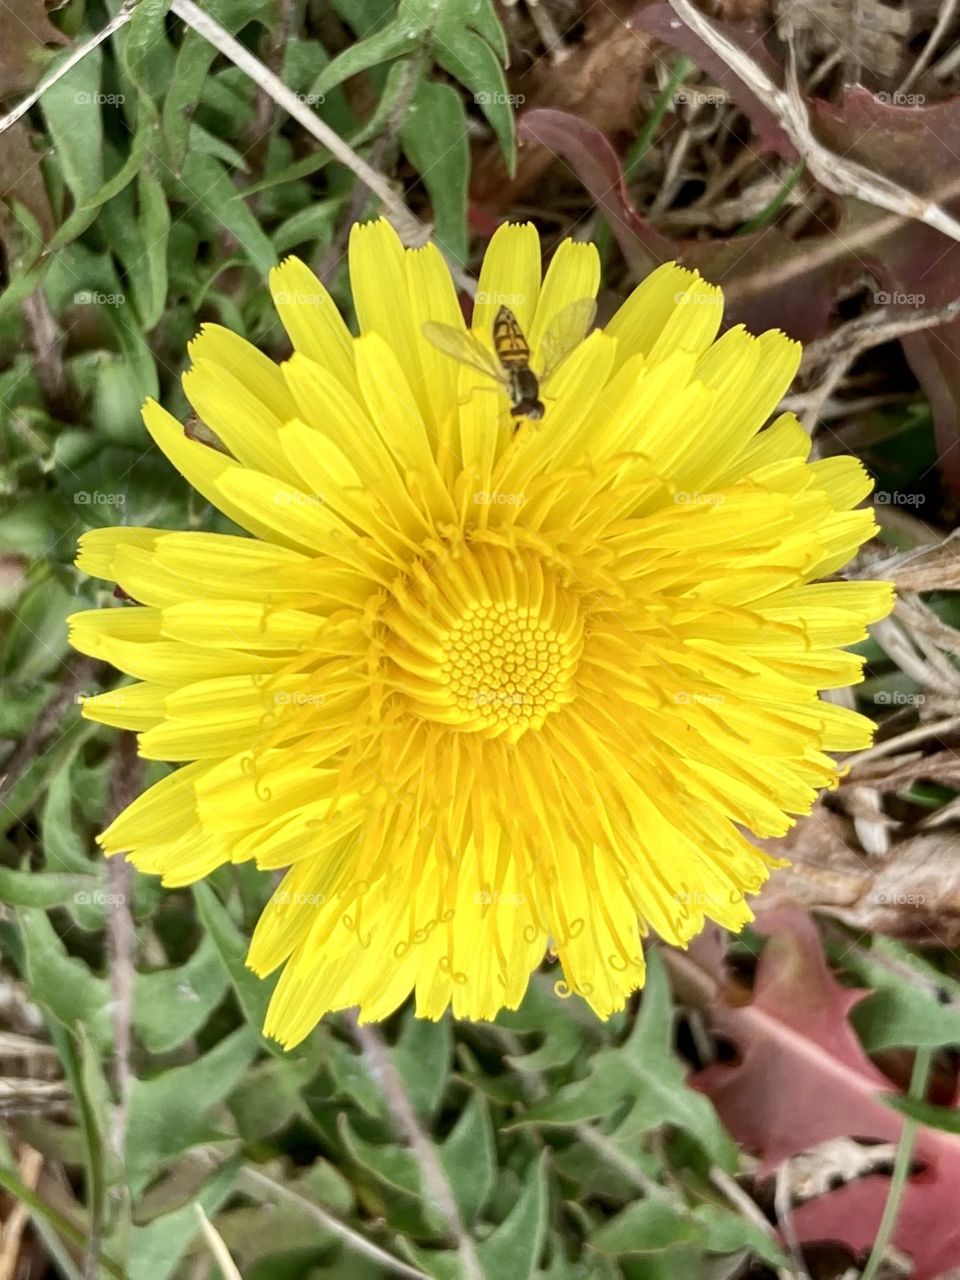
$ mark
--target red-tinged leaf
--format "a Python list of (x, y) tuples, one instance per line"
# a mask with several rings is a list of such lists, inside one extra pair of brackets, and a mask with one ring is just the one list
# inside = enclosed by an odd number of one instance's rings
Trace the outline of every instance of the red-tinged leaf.
[(673, 241), (657, 232), (635, 209), (630, 199), (619, 158), (605, 134), (594, 126), (567, 112), (546, 108), (535, 108), (520, 116), (517, 133), (520, 139), (536, 142), (567, 163), (602, 210), (630, 267), (638, 278), (650, 272), (655, 266), (676, 257), (676, 247)]
[(933, 195), (946, 186), (938, 198), (948, 204), (960, 198), (960, 184), (956, 177), (956, 162), (960, 147), (960, 101), (956, 98), (928, 105), (901, 105), (889, 103), (890, 95), (872, 92), (862, 86), (846, 88), (839, 104), (816, 98), (810, 103), (811, 119), (816, 133), (829, 148), (882, 174), (917, 194)]
[(815, 926), (808, 916), (789, 907), (761, 915), (756, 928), (771, 937), (758, 963), (753, 1001), (742, 1007), (719, 1006), (714, 1017), (715, 1028), (738, 1045), (742, 1060), (735, 1066), (716, 1064), (697, 1074), (690, 1083), (708, 1093), (733, 1136), (761, 1156), (761, 1172), (767, 1173), (788, 1157), (830, 1139), (848, 1135), (896, 1140), (903, 1122), (878, 1097), (890, 1089), (890, 1081), (867, 1059), (847, 1018), (850, 1009), (868, 993), (839, 986), (828, 969)]
[[(960, 1175), (960, 1158), (948, 1166), (943, 1162), (908, 1179), (900, 1204), (893, 1243), (910, 1256), (913, 1266), (910, 1280), (939, 1280), (960, 1266), (960, 1223), (957, 1218), (957, 1192)], [(876, 1237), (890, 1184), (887, 1177), (871, 1176), (848, 1184), (794, 1209), (792, 1224), (798, 1240), (802, 1243), (835, 1240), (862, 1255), (870, 1249)]]
[[(682, 20), (668, 3), (641, 4), (631, 16), (630, 25), (648, 32), (688, 56), (719, 85), (726, 90), (750, 121), (757, 135), (757, 152), (773, 152), (794, 162), (799, 158), (795, 147), (773, 113), (744, 83), (728, 65), (691, 29)], [(756, 22), (734, 23), (703, 19), (742, 49), (777, 83), (781, 80), (782, 74), (776, 62), (763, 45), (765, 29)]]
[[(865, 992), (842, 987), (829, 971), (813, 921), (796, 907), (783, 907), (761, 914), (756, 926), (769, 940), (759, 960), (752, 1002), (716, 1000), (712, 1012), (713, 1027), (737, 1046), (740, 1060), (732, 1064), (714, 1064), (690, 1081), (709, 1095), (733, 1137), (760, 1156), (762, 1173), (771, 1173), (785, 1160), (830, 1139), (845, 1137), (897, 1142), (904, 1118), (885, 1102), (892, 1084), (865, 1054), (846, 1017)], [(960, 1178), (960, 1135), (920, 1126), (913, 1154), (920, 1169), (907, 1180), (893, 1240), (914, 1262), (913, 1280), (934, 1280), (952, 1267), (960, 1267), (960, 1222), (953, 1207)], [(836, 1241), (861, 1254), (873, 1244), (890, 1188), (888, 1176), (872, 1175), (811, 1200), (794, 1211), (792, 1224), (800, 1242)]]
[(776, 225), (753, 233), (724, 240), (680, 242), (676, 247), (676, 256), (683, 265), (699, 269), (706, 279), (724, 289), (725, 325), (742, 323), (754, 334), (772, 328), (780, 328), (791, 337), (805, 343), (823, 335), (830, 326), (835, 301), (844, 284), (863, 270), (846, 255), (820, 253), (820, 239), (790, 240)]
[[(597, 128), (568, 113), (547, 108), (528, 111), (519, 121), (519, 136), (540, 143), (569, 165), (603, 211), (634, 275), (638, 280), (661, 262), (675, 260), (701, 271), (706, 279), (725, 288), (727, 324), (742, 323), (755, 332), (778, 327), (802, 342), (810, 341), (826, 332), (840, 285), (863, 267), (837, 252), (815, 262), (818, 240), (792, 241), (775, 227), (731, 239), (674, 241), (657, 231), (631, 203), (619, 158), (607, 137)], [(787, 267), (793, 265), (787, 285), (782, 284)]]
[[(811, 105), (817, 132), (827, 145), (914, 191), (955, 209), (960, 205), (960, 182), (955, 159), (960, 152), (960, 98), (925, 106), (892, 104), (860, 87), (847, 90), (840, 104), (817, 101)], [(880, 235), (861, 256), (875, 274), (884, 294), (907, 311), (919, 306), (935, 308), (960, 298), (960, 245), (924, 224), (909, 220)], [(908, 362), (931, 406), (942, 470), (955, 492), (960, 492), (960, 451), (955, 447), (960, 439), (960, 320), (905, 336), (901, 341)], [(876, 210), (855, 201), (849, 201), (844, 223), (854, 228), (879, 222)]]

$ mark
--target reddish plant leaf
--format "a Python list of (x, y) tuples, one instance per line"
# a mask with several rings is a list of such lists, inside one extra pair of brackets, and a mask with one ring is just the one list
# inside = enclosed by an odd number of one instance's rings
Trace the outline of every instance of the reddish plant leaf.
[[(960, 181), (957, 177), (957, 157), (960, 152), (960, 98), (928, 105), (899, 105), (883, 100), (891, 95), (874, 94), (861, 87), (846, 90), (841, 104), (816, 101), (811, 105), (817, 131), (826, 144), (917, 192), (955, 210), (960, 204)], [(863, 256), (890, 298), (907, 310), (920, 306), (935, 308), (960, 298), (960, 245), (922, 223), (905, 222), (877, 240)], [(960, 492), (960, 452), (955, 447), (960, 437), (960, 320), (901, 338), (905, 355), (932, 408), (941, 466), (954, 491)], [(846, 219), (848, 225), (869, 225), (877, 211), (851, 200)]]
[(50, 48), (70, 44), (69, 39), (50, 22), (44, 0), (8, 0), (0, 6), (0, 100), (29, 89), (37, 80), (50, 54)]
[(648, 274), (653, 267), (676, 257), (676, 247), (672, 241), (655, 230), (635, 209), (630, 199), (620, 161), (612, 145), (601, 130), (569, 113), (547, 108), (536, 108), (520, 116), (518, 127), (519, 138), (537, 142), (567, 163), (602, 210), (631, 269), (637, 277)]
[[(830, 973), (812, 919), (795, 907), (782, 907), (761, 915), (756, 928), (770, 938), (758, 963), (752, 1002), (716, 1000), (710, 1012), (715, 1029), (738, 1047), (741, 1059), (735, 1064), (713, 1064), (690, 1081), (710, 1097), (733, 1136), (760, 1157), (762, 1173), (770, 1173), (786, 1159), (828, 1140), (846, 1136), (882, 1141), (898, 1141), (903, 1118), (883, 1102), (883, 1095), (895, 1091), (890, 1081), (866, 1056), (846, 1017), (865, 992), (842, 987)], [(913, 1153), (922, 1170), (908, 1179), (893, 1242), (914, 1260), (914, 1280), (933, 1280), (951, 1267), (960, 1266), (960, 1225), (953, 1205), (960, 1180), (960, 1136), (921, 1127)], [(793, 1225), (801, 1242), (836, 1241), (861, 1254), (874, 1240), (891, 1183), (887, 1176), (872, 1175), (812, 1200), (795, 1211)]]
[[(641, 4), (631, 16), (630, 25), (642, 29), (687, 55), (720, 86), (725, 89), (749, 119), (757, 135), (759, 152), (773, 152), (792, 161), (798, 160), (798, 152), (773, 113), (743, 82), (727, 64), (692, 30), (686, 25), (669, 4), (657, 2), (650, 4)], [(756, 22), (734, 23), (714, 21), (710, 24), (739, 46), (775, 81), (781, 80), (780, 68), (763, 44), (765, 29)]]
[[(640, 278), (661, 262), (675, 260), (701, 271), (708, 280), (725, 288), (728, 324), (743, 323), (756, 332), (779, 327), (802, 342), (811, 341), (826, 331), (840, 284), (858, 268), (846, 255), (834, 254), (821, 263), (808, 262), (819, 244), (818, 240), (790, 241), (776, 226), (730, 239), (675, 241), (657, 231), (632, 205), (618, 155), (605, 135), (595, 127), (567, 113), (550, 109), (535, 109), (520, 117), (519, 136), (536, 141), (567, 162), (602, 210), (635, 277)], [(786, 266), (795, 265), (786, 286), (781, 283)]]

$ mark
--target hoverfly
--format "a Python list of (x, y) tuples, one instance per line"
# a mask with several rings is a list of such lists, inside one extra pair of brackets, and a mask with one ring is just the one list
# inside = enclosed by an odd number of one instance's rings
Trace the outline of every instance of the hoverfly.
[(539, 421), (545, 413), (541, 390), (572, 350), (582, 339), (592, 323), (596, 310), (594, 299), (585, 298), (567, 305), (554, 318), (541, 339), (539, 353), (540, 373), (531, 368), (531, 350), (515, 315), (507, 306), (500, 306), (493, 323), (491, 352), (473, 332), (438, 322), (427, 321), (422, 328), (423, 335), (437, 349), (495, 381), (510, 399), (512, 417)]

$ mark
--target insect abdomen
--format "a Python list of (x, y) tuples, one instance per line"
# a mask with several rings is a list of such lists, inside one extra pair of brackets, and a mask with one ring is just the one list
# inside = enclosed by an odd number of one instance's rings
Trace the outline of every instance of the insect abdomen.
[(514, 314), (506, 306), (501, 306), (494, 321), (493, 332), (494, 347), (501, 365), (506, 368), (529, 365), (530, 350)]

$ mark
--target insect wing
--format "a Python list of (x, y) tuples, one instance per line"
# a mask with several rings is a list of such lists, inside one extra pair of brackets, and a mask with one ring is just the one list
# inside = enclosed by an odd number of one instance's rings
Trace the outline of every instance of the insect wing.
[(503, 374), (493, 354), (469, 331), (435, 321), (428, 321), (422, 325), (423, 336), (441, 352), (493, 379), (499, 383), (503, 383)]
[(569, 304), (560, 310), (546, 329), (540, 341), (539, 348), (542, 369), (540, 375), (541, 384), (547, 382), (571, 352), (583, 339), (593, 323), (597, 308), (596, 300), (589, 298), (584, 298)]

